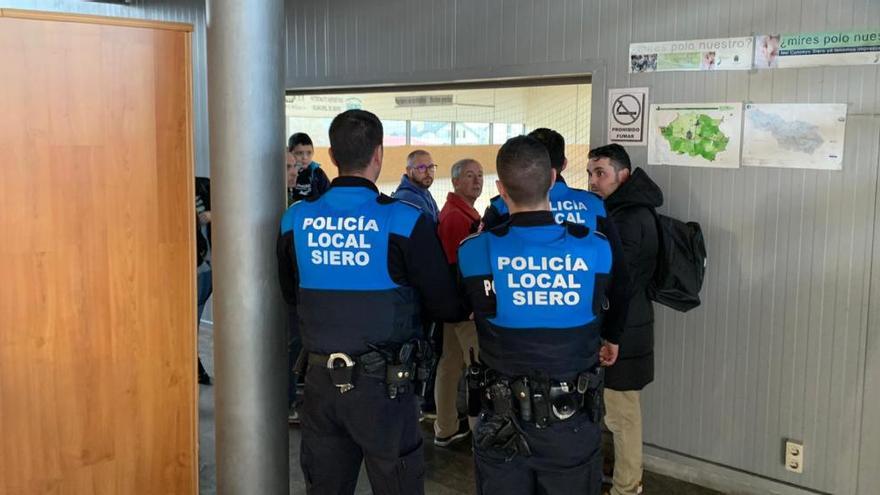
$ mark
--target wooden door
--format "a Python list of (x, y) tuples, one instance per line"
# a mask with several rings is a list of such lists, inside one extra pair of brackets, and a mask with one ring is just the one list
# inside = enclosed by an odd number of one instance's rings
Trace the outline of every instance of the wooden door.
[(197, 470), (194, 210), (191, 129), (190, 34), (185, 26), (128, 21), (112, 26), (113, 20), (0, 11), (0, 494), (185, 494), (197, 491)]

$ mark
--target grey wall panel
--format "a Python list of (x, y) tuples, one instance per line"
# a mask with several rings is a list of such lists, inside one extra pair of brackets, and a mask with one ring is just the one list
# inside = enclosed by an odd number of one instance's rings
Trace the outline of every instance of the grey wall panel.
[[(323, 44), (297, 34), (308, 27), (289, 17), (289, 60), (307, 53), (328, 59), (322, 70), (288, 70), (287, 88), (428, 83), (484, 78), (592, 72), (591, 140), (598, 145), (605, 139), (605, 92), (610, 87), (649, 86), (653, 103), (715, 101), (798, 103), (848, 103), (849, 115), (843, 172), (746, 168), (731, 170), (646, 166), (647, 171), (663, 187), (667, 200), (663, 212), (701, 222), (709, 245), (709, 267), (701, 307), (685, 315), (657, 307), (656, 344), (657, 381), (645, 390), (645, 440), (674, 459), (679, 453), (747, 473), (822, 492), (855, 493), (860, 479), (863, 494), (877, 484), (878, 449), (861, 443), (862, 435), (880, 435), (871, 418), (880, 416), (880, 407), (867, 400), (880, 394), (870, 378), (880, 370), (876, 322), (880, 268), (876, 238), (880, 120), (880, 66), (862, 66), (739, 72), (628, 74), (628, 46), (635, 42), (750, 35), (758, 33), (865, 29), (880, 26), (880, 3), (873, 0), (708, 0), (429, 0), (359, 2), (336, 0), (289, 1), (327, 27)], [(806, 442), (806, 471), (801, 476), (784, 471), (781, 459), (784, 437)], [(645, 164), (646, 148), (630, 148), (634, 163)]]
[(581, 54), (580, 50), (582, 42), (583, 36), (582, 30), (584, 25), (584, 21), (582, 17), (584, 12), (582, 0), (565, 0), (563, 3), (564, 7), (563, 20), (561, 25), (562, 49), (562, 61), (573, 61), (581, 58)]
[(502, 40), (503, 24), (497, 21), (503, 13), (502, 8), (505, 0), (488, 0), (484, 2), (476, 2), (482, 6), (482, 11), (480, 15), (480, 21), (477, 25), (478, 30), (484, 34), (481, 40), (485, 50), (474, 50), (476, 60), (478, 65), (487, 68), (493, 65), (501, 63), (502, 57)]
[(498, 65), (515, 65), (517, 62), (516, 58), (517, 50), (516, 43), (511, 41), (517, 39), (517, 8), (516, 4), (518, 0), (500, 0), (500, 10), (497, 10), (497, 17), (500, 30), (498, 42), (501, 48), (501, 54), (498, 60)]
[[(867, 345), (865, 356), (866, 370), (863, 385), (865, 391), (862, 404), (863, 410), (861, 419), (862, 431), (861, 451), (859, 456), (858, 493), (865, 495), (873, 493), (880, 484), (880, 471), (877, 466), (880, 455), (880, 421), (876, 421), (880, 416), (880, 292), (875, 288), (880, 287), (880, 244), (875, 233), (875, 240), (873, 248), (871, 288), (869, 305)], [(875, 232), (880, 226), (880, 201), (875, 202), (874, 225)], [(880, 196), (880, 180), (875, 187)], [(877, 148), (880, 148), (880, 136), (878, 136)], [(880, 158), (876, 166), (880, 169)]]
[(0, 0), (0, 8), (9, 8), (105, 16), (138, 18), (152, 20), (188, 23), (193, 25), (192, 42), (193, 110), (195, 169), (197, 175), (206, 176), (210, 175), (208, 140), (207, 85), (205, 13), (204, 0), (133, 0), (130, 5), (118, 5), (66, 0)]

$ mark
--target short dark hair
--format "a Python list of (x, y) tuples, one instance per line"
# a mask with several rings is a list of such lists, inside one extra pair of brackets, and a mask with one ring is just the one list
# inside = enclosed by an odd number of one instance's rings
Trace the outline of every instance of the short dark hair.
[(589, 152), (588, 157), (590, 160), (604, 158), (608, 158), (611, 163), (617, 172), (623, 169), (632, 170), (630, 158), (624, 147), (616, 143), (607, 145), (603, 146), (594, 149)]
[(340, 172), (362, 171), (366, 168), (375, 149), (383, 144), (383, 125), (376, 115), (367, 111), (354, 109), (346, 111), (337, 115), (333, 120), (329, 129), (330, 149)]
[(417, 149), (407, 154), (407, 161), (406, 166), (409, 167), (411, 166), (417, 157), (421, 156), (430, 155), (428, 151), (421, 149)]
[(554, 130), (547, 128), (537, 128), (527, 135), (537, 140), (545, 146), (549, 155), (551, 166), (560, 173), (566, 160), (565, 153), (565, 141), (563, 136)]
[(294, 147), (298, 145), (304, 145), (313, 146), (313, 140), (305, 133), (299, 132), (293, 134), (289, 137), (288, 144), (288, 151), (293, 151)]
[(529, 205), (534, 204), (547, 197), (551, 184), (551, 167), (550, 160), (546, 147), (539, 141), (529, 136), (518, 136), (508, 140), (499, 150), (496, 161), (496, 167), (499, 178), (511, 200), (518, 204)]

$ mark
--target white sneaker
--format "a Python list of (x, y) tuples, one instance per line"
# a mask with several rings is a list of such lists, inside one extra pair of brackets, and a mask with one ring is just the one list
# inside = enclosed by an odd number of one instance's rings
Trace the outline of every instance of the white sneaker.
[(288, 425), (299, 425), (301, 421), (298, 412), (296, 408), (296, 404), (294, 404), (289, 408), (288, 419)]

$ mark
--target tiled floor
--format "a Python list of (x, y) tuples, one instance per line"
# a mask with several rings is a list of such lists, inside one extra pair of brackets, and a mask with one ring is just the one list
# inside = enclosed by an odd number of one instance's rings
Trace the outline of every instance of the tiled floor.
[[(429, 424), (423, 424), (423, 431), (425, 439), (425, 454), (427, 466), (426, 494), (431, 495), (469, 495), (475, 493), (473, 467), (469, 442), (464, 441), (448, 449), (435, 448), (432, 443), (432, 430)], [(213, 387), (200, 386), (199, 410), (200, 416), (200, 459), (199, 466), (201, 495), (214, 495), (216, 491), (216, 468), (214, 458), (214, 428)], [(649, 495), (657, 494), (694, 495), (713, 495), (717, 492), (645, 471), (644, 480), (644, 494)], [(298, 464), (300, 435), (298, 428), (292, 427), (289, 431), (290, 446), (289, 450), (291, 462), (290, 491), (291, 495), (306, 494), (301, 471)], [(200, 355), (205, 366), (213, 377), (213, 353), (211, 328), (203, 327), (199, 339)], [(358, 495), (371, 493), (365, 473), (362, 468), (357, 491)]]

